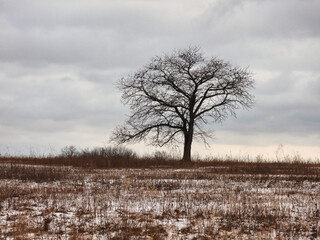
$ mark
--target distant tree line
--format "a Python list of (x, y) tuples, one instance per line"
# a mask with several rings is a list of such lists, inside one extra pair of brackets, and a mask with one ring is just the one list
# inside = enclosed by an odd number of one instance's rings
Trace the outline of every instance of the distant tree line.
[(74, 157), (88, 157), (115, 158), (128, 158), (133, 159), (137, 157), (137, 155), (133, 150), (126, 148), (122, 146), (114, 147), (109, 146), (107, 147), (96, 147), (92, 149), (87, 148), (79, 150), (75, 146), (71, 145), (72, 146), (67, 146), (62, 149), (61, 150), (60, 156), (69, 158)]

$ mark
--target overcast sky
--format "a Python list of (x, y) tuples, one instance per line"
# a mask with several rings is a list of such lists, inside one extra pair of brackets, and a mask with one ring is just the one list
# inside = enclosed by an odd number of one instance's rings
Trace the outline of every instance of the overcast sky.
[[(199, 46), (206, 57), (216, 56), (240, 67), (249, 67), (256, 81), (254, 92), (256, 103), (251, 111), (238, 111), (238, 117), (229, 119), (221, 124), (212, 124), (216, 138), (211, 144), (211, 148), (204, 150), (201, 144), (194, 144), (194, 152), (208, 155), (241, 154), (262, 154), (270, 157), (281, 143), (284, 147), (285, 154), (300, 154), (305, 157), (320, 158), (320, 1), (316, 0), (164, 0), (66, 0), (62, 1), (46, 0), (0, 0), (0, 153), (39, 153), (55, 151), (66, 145), (74, 145), (80, 148), (108, 145), (108, 139), (113, 129), (125, 120), (128, 109), (120, 103), (120, 94), (115, 86), (116, 81), (146, 64), (152, 57), (190, 46)], [(135, 149), (149, 151), (154, 149), (138, 145)]]

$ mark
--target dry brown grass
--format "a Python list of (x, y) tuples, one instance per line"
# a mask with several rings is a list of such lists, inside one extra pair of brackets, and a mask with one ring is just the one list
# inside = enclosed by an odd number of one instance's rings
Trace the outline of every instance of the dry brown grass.
[[(121, 157), (99, 157), (101, 156), (89, 157), (78, 156), (70, 157), (64, 157), (60, 156), (54, 157), (0, 157), (0, 164), (10, 164), (10, 168), (16, 168), (11, 171), (4, 172), (4, 169), (0, 167), (0, 172), (2, 175), (11, 178), (6, 174), (21, 175), (21, 178), (33, 175), (37, 175), (38, 178), (55, 178), (55, 175), (60, 175), (50, 166), (56, 166), (75, 167), (101, 169), (137, 168), (170, 168), (174, 169), (185, 168), (193, 169), (205, 167), (210, 168), (211, 173), (222, 174), (252, 174), (275, 175), (283, 174), (290, 175), (298, 175), (319, 177), (320, 162), (294, 161), (286, 160), (288, 161), (245, 161), (237, 159), (222, 160), (218, 159), (202, 160), (194, 160), (191, 164), (186, 164), (183, 162), (175, 159), (154, 157), (135, 157), (131, 158)], [(35, 169), (34, 166), (46, 166), (49, 168), (42, 173)]]
[(164, 159), (148, 159), (86, 158), (82, 157), (62, 158), (0, 158), (0, 239), (12, 238), (17, 239), (282, 239), (320, 239), (320, 165), (315, 163), (288, 162), (282, 163), (227, 161), (197, 161), (187, 166), (181, 166), (180, 161)]

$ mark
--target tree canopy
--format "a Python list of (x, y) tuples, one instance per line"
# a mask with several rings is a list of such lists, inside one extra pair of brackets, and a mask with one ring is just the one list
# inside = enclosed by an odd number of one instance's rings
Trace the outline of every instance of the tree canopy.
[(236, 115), (235, 111), (239, 108), (249, 109), (253, 104), (253, 96), (250, 92), (254, 85), (254, 81), (247, 68), (234, 67), (229, 63), (214, 57), (207, 60), (196, 46), (176, 51), (169, 55), (159, 56), (152, 59), (149, 64), (145, 66), (140, 70), (119, 80), (118, 85), (121, 92), (123, 103), (130, 106), (131, 114), (124, 124), (116, 128), (110, 140), (118, 143), (137, 142), (144, 140), (151, 145), (160, 146), (178, 143), (184, 140), (184, 151), (183, 160), (187, 162), (191, 161), (191, 146), (194, 139), (202, 139), (205, 143), (207, 138), (211, 138), (213, 131), (207, 127), (210, 122), (222, 121), (230, 115)]

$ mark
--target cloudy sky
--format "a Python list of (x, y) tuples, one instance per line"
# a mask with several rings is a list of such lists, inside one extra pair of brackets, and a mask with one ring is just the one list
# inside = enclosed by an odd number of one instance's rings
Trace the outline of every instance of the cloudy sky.
[[(216, 138), (211, 142), (211, 148), (205, 150), (201, 143), (194, 145), (194, 154), (221, 156), (227, 154), (252, 156), (259, 154), (269, 157), (274, 155), (279, 145), (283, 145), (282, 154), (298, 154), (307, 158), (320, 158), (320, 1), (316, 0), (164, 0), (66, 0), (62, 1), (46, 0), (0, 0), (0, 153), (24, 154), (54, 152), (67, 145), (74, 145), (80, 148), (109, 145), (108, 139), (113, 129), (126, 118), (129, 109), (120, 103), (120, 94), (115, 86), (116, 81), (146, 64), (152, 57), (190, 46), (199, 46), (206, 57), (216, 56), (237, 66), (248, 67), (256, 80), (255, 96), (256, 104), (251, 111), (238, 111), (238, 118), (230, 118), (221, 124), (212, 124)], [(153, 151), (153, 148), (140, 145), (130, 147), (140, 151)]]

